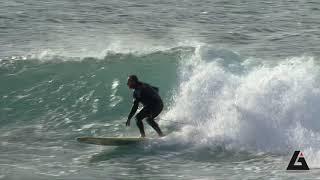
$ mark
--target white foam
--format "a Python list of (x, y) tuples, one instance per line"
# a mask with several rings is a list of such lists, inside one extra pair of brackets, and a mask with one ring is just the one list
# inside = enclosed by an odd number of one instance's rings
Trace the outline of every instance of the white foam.
[(24, 56), (17, 56), (7, 57), (7, 59), (16, 60), (14, 59), (23, 60), (30, 60), (28, 59), (39, 60), (40, 62), (57, 61), (80, 61), (87, 58), (93, 58), (103, 60), (107, 56), (111, 54), (125, 54), (144, 55), (153, 53), (158, 52), (164, 52), (168, 51), (173, 48), (182, 47), (196, 47), (204, 44), (200, 42), (195, 40), (189, 41), (183, 40), (176, 37), (168, 43), (168, 40), (162, 40), (156, 39), (139, 34), (132, 35), (125, 35), (108, 37), (102, 36), (104, 37), (92, 39), (86, 36), (76, 37), (72, 40), (68, 41), (68, 43), (54, 45), (51, 45), (52, 47), (41, 48), (41, 47), (33, 49)]
[(286, 59), (272, 65), (265, 63), (252, 67), (252, 63), (243, 62), (238, 64), (248, 71), (234, 73), (220, 62), (213, 59), (204, 61), (201, 56), (196, 54), (181, 66), (181, 83), (173, 105), (163, 118), (188, 123), (188, 128), (183, 128), (178, 132), (184, 141), (187, 135), (189, 142), (208, 146), (221, 142), (228, 148), (241, 149), (285, 154), (298, 150), (304, 151), (306, 155), (312, 157), (311, 167), (320, 162), (320, 120), (320, 98), (319, 67), (312, 57), (299, 57)]

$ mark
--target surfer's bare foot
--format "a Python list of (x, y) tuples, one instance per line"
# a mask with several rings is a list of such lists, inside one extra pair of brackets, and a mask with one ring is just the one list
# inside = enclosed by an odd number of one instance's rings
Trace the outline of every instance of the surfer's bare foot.
[(145, 138), (147, 136), (144, 135), (140, 135), (140, 138)]

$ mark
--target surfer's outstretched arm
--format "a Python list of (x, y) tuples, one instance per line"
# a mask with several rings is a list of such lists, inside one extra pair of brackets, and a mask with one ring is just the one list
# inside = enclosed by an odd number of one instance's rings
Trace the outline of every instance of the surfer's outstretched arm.
[(130, 121), (132, 117), (133, 117), (137, 110), (139, 105), (139, 101), (138, 100), (134, 100), (133, 105), (131, 109), (130, 114), (129, 113), (128, 119), (126, 123), (127, 126), (130, 126)]

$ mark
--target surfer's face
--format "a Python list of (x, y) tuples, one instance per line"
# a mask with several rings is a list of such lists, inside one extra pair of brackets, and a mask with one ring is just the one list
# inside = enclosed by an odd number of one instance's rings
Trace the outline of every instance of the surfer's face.
[(131, 79), (128, 79), (127, 84), (127, 85), (130, 89), (134, 89), (136, 85), (136, 82)]

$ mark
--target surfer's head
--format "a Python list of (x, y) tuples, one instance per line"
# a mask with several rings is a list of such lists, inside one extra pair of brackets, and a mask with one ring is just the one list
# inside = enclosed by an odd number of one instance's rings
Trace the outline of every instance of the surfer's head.
[(127, 84), (130, 89), (132, 89), (136, 88), (139, 83), (139, 81), (136, 75), (131, 75), (128, 77)]

